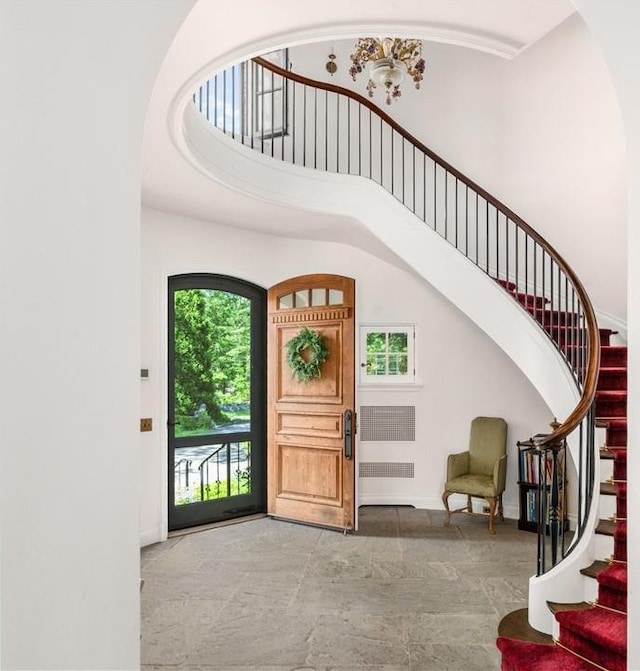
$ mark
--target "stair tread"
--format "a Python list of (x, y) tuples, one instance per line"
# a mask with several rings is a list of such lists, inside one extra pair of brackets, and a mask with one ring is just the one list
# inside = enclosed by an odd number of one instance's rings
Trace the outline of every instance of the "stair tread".
[(522, 608), (509, 613), (501, 619), (498, 628), (498, 636), (525, 641), (543, 643), (551, 643), (553, 640), (552, 636), (539, 631), (530, 626), (528, 619), (528, 608)]
[(600, 459), (606, 459), (613, 460), (617, 457), (626, 459), (627, 445), (603, 445), (600, 449)]
[(594, 606), (586, 601), (580, 602), (569, 603), (559, 602), (547, 601), (547, 605), (550, 611), (554, 614), (559, 612), (568, 611), (590, 610)]
[(605, 569), (609, 567), (609, 562), (602, 560), (595, 560), (591, 565), (580, 570), (580, 574), (593, 578), (597, 578), (598, 574)]
[(627, 421), (626, 417), (612, 417), (602, 416), (596, 418), (596, 426), (602, 428), (610, 428), (627, 429)]
[(609, 536), (614, 536), (615, 532), (616, 523), (612, 520), (607, 520), (601, 519), (598, 524), (596, 529), (596, 533), (599, 534)]
[(616, 493), (616, 488), (614, 484), (609, 482), (600, 482), (600, 494), (608, 496), (616, 496), (617, 492)]

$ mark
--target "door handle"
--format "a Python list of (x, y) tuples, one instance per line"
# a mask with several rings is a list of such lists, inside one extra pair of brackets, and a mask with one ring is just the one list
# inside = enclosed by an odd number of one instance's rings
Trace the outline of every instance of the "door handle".
[(353, 414), (351, 410), (345, 410), (344, 415), (344, 456), (347, 460), (352, 458), (353, 441)]

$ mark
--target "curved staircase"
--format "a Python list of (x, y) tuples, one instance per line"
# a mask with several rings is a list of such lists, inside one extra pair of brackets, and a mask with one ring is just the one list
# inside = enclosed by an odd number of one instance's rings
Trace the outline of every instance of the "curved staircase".
[[(509, 614), (500, 622), (497, 646), (502, 654), (502, 671), (592, 671), (599, 668), (608, 671), (625, 671), (627, 651), (627, 614), (626, 481), (627, 431), (626, 403), (627, 375), (627, 347), (610, 345), (612, 331), (600, 329), (601, 355), (595, 406), (596, 424), (604, 433), (604, 445), (600, 448), (601, 472), (603, 478), (600, 484), (600, 521), (596, 529), (595, 547), (604, 554), (580, 572), (594, 585), (586, 585), (585, 593), (593, 592), (593, 601), (569, 604), (547, 602), (556, 619), (557, 637), (545, 636), (526, 625), (526, 609)], [(566, 342), (560, 341), (560, 346), (567, 348)]]

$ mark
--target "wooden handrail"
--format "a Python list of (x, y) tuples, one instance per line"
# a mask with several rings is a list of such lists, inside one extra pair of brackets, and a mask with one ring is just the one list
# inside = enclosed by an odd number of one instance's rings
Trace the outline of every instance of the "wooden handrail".
[(368, 99), (356, 92), (334, 84), (313, 80), (280, 67), (262, 58), (253, 58), (254, 63), (288, 80), (350, 98), (371, 111), (407, 141), (450, 173), (505, 215), (537, 243), (558, 265), (572, 284), (583, 307), (588, 336), (589, 357), (580, 400), (574, 409), (555, 431), (547, 435), (537, 437), (534, 441), (537, 448), (542, 449), (565, 439), (580, 423), (588, 413), (595, 397), (600, 365), (600, 336), (594, 308), (582, 283), (571, 267), (557, 251), (543, 237), (512, 210), (468, 177), (427, 147), (376, 105)]
[(534, 443), (537, 448), (541, 449), (562, 441), (576, 428), (588, 413), (594, 401), (599, 370), (600, 356), (600, 338), (594, 309), (583, 285), (571, 267), (557, 251), (536, 231), (512, 210), (476, 183), (439, 156), (407, 131), (385, 112), (367, 98), (349, 89), (325, 82), (313, 80), (280, 67), (260, 57), (252, 59), (254, 63), (290, 81), (350, 98), (371, 111), (407, 141), (479, 195), (496, 209), (504, 214), (546, 251), (564, 273), (573, 286), (583, 307), (588, 336), (588, 346), (589, 354), (584, 378), (581, 398), (575, 408), (563, 422), (550, 434), (536, 437)]

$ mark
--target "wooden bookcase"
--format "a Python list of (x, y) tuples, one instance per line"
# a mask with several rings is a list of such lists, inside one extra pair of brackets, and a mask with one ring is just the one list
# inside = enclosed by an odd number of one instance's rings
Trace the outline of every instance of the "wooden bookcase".
[[(518, 464), (519, 510), (518, 529), (537, 533), (539, 509), (538, 503), (540, 472), (540, 468), (546, 468), (549, 482), (551, 477), (552, 461), (551, 456), (540, 456), (533, 446), (529, 443), (518, 443)], [(569, 528), (566, 506), (566, 471), (564, 461), (564, 454), (562, 451), (558, 458), (558, 475), (560, 482), (560, 505), (561, 511), (560, 516), (564, 530)], [(545, 523), (545, 531), (549, 534), (548, 515), (547, 511), (547, 519)], [(545, 489), (548, 497), (550, 490), (549, 484)]]

